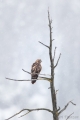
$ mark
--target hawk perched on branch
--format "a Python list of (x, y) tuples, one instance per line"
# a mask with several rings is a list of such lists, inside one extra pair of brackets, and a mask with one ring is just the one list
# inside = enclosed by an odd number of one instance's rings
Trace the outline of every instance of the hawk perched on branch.
[[(35, 62), (35, 63), (32, 64), (31, 73), (31, 79), (37, 79), (40, 72), (42, 68), (41, 63), (42, 62), (41, 59), (37, 59)], [(37, 81), (35, 80), (31, 81), (31, 83), (33, 84)]]

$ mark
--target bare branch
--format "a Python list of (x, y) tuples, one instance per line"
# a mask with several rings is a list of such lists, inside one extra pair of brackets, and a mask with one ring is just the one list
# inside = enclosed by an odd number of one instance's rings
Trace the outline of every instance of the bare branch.
[[(50, 76), (52, 75), (46, 74), (44, 74), (34, 73), (37, 74), (46, 76)], [(23, 71), (29, 74), (35, 74), (33, 73), (31, 73), (23, 69), (22, 68)]]
[(27, 110), (29, 109), (24, 109), (19, 112), (6, 119), (4, 120), (8, 120), (16, 116), (22, 112)]
[(68, 116), (66, 120), (68, 120), (71, 116), (73, 113), (74, 115), (74, 112)]
[(14, 81), (29, 81), (38, 80), (38, 79), (26, 80), (20, 80), (8, 78), (6, 78), (6, 79)]
[(75, 104), (71, 101), (69, 101), (65, 106), (58, 114), (58, 115), (61, 114), (65, 109), (66, 111), (66, 109), (70, 103), (74, 105), (77, 105)]
[[(29, 74), (34, 74), (32, 73), (31, 73), (23, 69), (22, 68), (23, 71)], [(38, 74), (37, 72), (36, 74)]]
[(59, 89), (55, 91), (57, 92), (54, 94), (58, 94), (56, 93), (60, 90)]
[(28, 111), (28, 112), (20, 116), (19, 118), (24, 116), (28, 114), (30, 111)]
[(52, 19), (50, 19), (49, 8), (48, 10), (48, 16), (49, 24), (49, 28), (50, 26), (52, 30), (51, 24), (52, 22)]
[(48, 10), (48, 14), (49, 26), (50, 28), (51, 23), (49, 11), (49, 8)]
[(60, 109), (60, 106), (57, 110), (57, 113)]
[(70, 101), (73, 105), (77, 105), (71, 101)]
[(50, 82), (51, 82), (51, 78), (41, 77), (40, 77), (37, 79), (25, 80), (19, 80), (15, 79), (7, 78), (6, 79), (14, 81), (32, 81), (37, 80), (35, 81), (40, 80), (46, 80)]
[(53, 42), (55, 39), (52, 39)]
[(50, 89), (51, 89), (51, 87), (47, 88)]
[(30, 110), (26, 113), (20, 116), (19, 118), (24, 116), (29, 113), (33, 111), (40, 110), (45, 110), (49, 112), (53, 113), (51, 110), (43, 108), (38, 108), (40, 109), (32, 109)]
[(58, 64), (61, 56), (61, 52), (59, 56), (59, 57), (55, 66), (54, 67), (54, 68), (57, 67)]
[(45, 110), (46, 111), (53, 113), (50, 109), (42, 108), (39, 108), (35, 109), (23, 109), (19, 112), (15, 114), (7, 119), (4, 120), (8, 120), (18, 115), (24, 111), (29, 111), (27, 113), (21, 116), (19, 117), (21, 117), (33, 111)]
[(41, 80), (46, 80), (50, 82), (52, 82), (51, 78), (43, 77), (37, 77)]
[(43, 43), (39, 41), (37, 41), (46, 47), (49, 48), (49, 46), (48, 46)]

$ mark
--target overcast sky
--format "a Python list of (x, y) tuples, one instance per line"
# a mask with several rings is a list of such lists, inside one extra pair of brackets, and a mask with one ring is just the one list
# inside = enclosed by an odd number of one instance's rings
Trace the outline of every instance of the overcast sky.
[[(33, 85), (29, 82), (19, 82), (9, 81), (4, 78), (6, 77), (18, 79), (29, 79), (32, 77), (28, 74), (23, 72), (22, 68), (30, 72), (32, 63), (38, 58), (42, 59), (42, 69), (41, 73), (44, 73), (49, 74), (50, 72), (50, 65), (48, 49), (37, 42), (41, 41), (46, 44), (49, 45), (49, 33), (47, 13), (48, 8), (48, 6), (50, 11), (50, 15), (53, 20), (52, 27), (53, 25), (53, 37), (55, 40), (53, 43), (53, 53), (54, 51), (55, 46), (57, 47), (55, 64), (57, 60), (60, 52), (62, 55), (60, 61), (56, 69), (55, 70), (55, 90), (59, 89), (57, 96), (57, 104), (62, 108), (65, 106), (68, 101), (73, 100), (74, 103), (76, 103), (76, 106), (71, 105), (61, 114), (60, 119), (61, 120), (65, 120), (65, 116), (67, 116), (73, 112), (75, 113), (71, 116), (74, 116), (69, 120), (76, 119), (74, 120), (79, 120), (80, 118), (80, 0), (33, 0), (0, 0), (0, 57), (0, 112), (0, 120), (3, 120), (11, 116), (17, 112), (18, 112), (24, 108), (37, 108), (42, 107), (52, 109), (52, 107), (50, 89), (47, 88), (50, 86), (49, 82), (45, 81), (38, 81)], [(52, 114), (49, 113), (44, 111), (40, 111), (36, 112), (33, 112), (19, 119), (22, 120), (52, 120)], [(16, 116), (16, 117), (12, 118), (12, 120), (18, 120), (20, 115)]]

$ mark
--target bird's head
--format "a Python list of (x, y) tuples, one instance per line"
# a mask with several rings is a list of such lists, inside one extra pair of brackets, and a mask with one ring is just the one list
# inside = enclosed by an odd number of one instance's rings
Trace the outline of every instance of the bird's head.
[(41, 63), (42, 62), (41, 59), (37, 59), (36, 62), (37, 63)]

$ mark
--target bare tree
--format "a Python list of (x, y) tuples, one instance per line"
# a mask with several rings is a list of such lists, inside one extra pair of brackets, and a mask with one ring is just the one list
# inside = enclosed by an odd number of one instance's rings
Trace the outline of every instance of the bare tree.
[[(73, 105), (77, 105), (73, 103), (72, 100), (67, 103), (62, 110), (61, 108), (60, 110), (60, 106), (58, 109), (57, 104), (57, 100), (56, 95), (58, 91), (59, 90), (55, 90), (54, 81), (54, 71), (58, 64), (61, 56), (61, 53), (60, 53), (57, 61), (55, 65), (54, 64), (55, 57), (56, 51), (56, 46), (54, 50), (54, 54), (53, 56), (52, 49), (52, 43), (54, 40), (52, 37), (52, 19), (50, 18), (50, 14), (48, 9), (48, 17), (49, 25), (48, 23), (50, 35), (50, 42), (49, 46), (44, 44), (45, 43), (43, 43), (39, 41), (39, 43), (48, 48), (49, 52), (50, 64), (51, 70), (51, 74), (47, 76), (49, 76), (50, 77), (45, 77), (47, 74), (40, 74), (40, 76), (35, 80), (46, 80), (50, 82), (50, 86), (49, 89), (51, 89), (51, 93), (52, 103), (52, 110), (46, 108), (42, 108), (30, 109), (23, 109), (17, 113), (7, 119), (4, 120), (8, 120), (23, 112), (24, 111), (28, 111), (26, 113), (19, 117), (22, 117), (30, 113), (30, 112), (44, 110), (50, 112), (53, 116), (53, 120), (59, 120), (59, 116), (65, 109), (66, 111), (66, 109), (70, 103)], [(8, 78), (5, 79), (16, 81), (33, 81), (31, 80), (27, 80), (29, 79), (25, 80), (19, 80)], [(23, 71), (29, 74), (32, 74), (30, 72), (26, 71), (23, 69), (22, 68)], [(71, 113), (67, 118), (66, 120), (70, 118), (70, 116), (74, 113)], [(41, 75), (44, 75), (44, 77), (40, 77), (42, 76)]]

